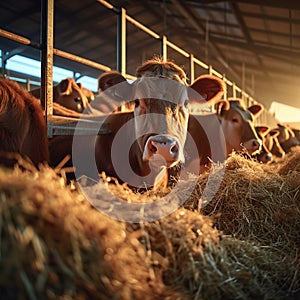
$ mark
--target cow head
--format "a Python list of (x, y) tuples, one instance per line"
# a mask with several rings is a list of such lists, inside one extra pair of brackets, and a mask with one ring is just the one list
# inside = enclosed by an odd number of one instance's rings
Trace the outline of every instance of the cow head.
[(275, 156), (281, 158), (285, 156), (285, 152), (282, 148), (278, 140), (279, 130), (275, 129), (271, 129), (267, 134), (265, 137), (264, 142), (264, 143), (271, 153)]
[[(104, 113), (132, 111), (134, 107), (133, 102), (126, 102), (131, 96), (132, 87), (130, 85), (126, 80), (126, 78), (121, 75), (120, 72), (113, 70), (102, 73), (98, 78), (98, 86), (99, 96), (96, 97), (96, 101), (93, 103), (93, 107), (100, 111)], [(117, 92), (118, 86), (121, 87), (121, 91)]]
[(230, 99), (229, 104), (229, 109), (222, 101), (216, 104), (216, 112), (220, 119), (221, 124), (226, 142), (227, 152), (228, 156), (233, 150), (238, 152), (246, 149), (249, 155), (253, 155), (256, 152), (260, 150), (262, 142), (257, 135), (254, 126), (254, 119), (262, 112), (263, 108), (261, 104), (255, 104), (247, 108), (242, 105), (242, 101), (239, 99)]
[[(106, 86), (109, 87), (104, 93), (100, 93), (98, 97), (115, 99), (120, 97), (133, 105), (132, 111), (121, 114), (111, 114), (108, 123), (113, 124), (120, 123), (116, 130), (121, 133), (121, 127), (131, 131), (130, 142), (129, 159), (132, 169), (138, 176), (142, 176), (142, 183), (147, 182), (150, 186), (152, 181), (163, 177), (157, 176), (161, 170), (167, 170), (176, 176), (178, 168), (185, 160), (183, 149), (186, 141), (189, 116), (189, 101), (206, 103), (220, 96), (224, 90), (224, 82), (208, 75), (200, 78), (190, 88), (186, 82), (186, 75), (182, 68), (172, 62), (159, 59), (153, 59), (146, 62), (137, 69), (137, 79), (132, 84), (128, 84), (119, 72), (118, 76), (114, 73), (112, 77), (107, 76)], [(129, 138), (128, 131), (124, 132), (117, 140), (122, 140), (122, 144), (118, 144), (121, 155), (125, 151), (126, 143)], [(107, 163), (98, 159), (98, 169)], [(105, 137), (99, 137), (97, 142), (98, 148)], [(125, 122), (131, 125), (125, 126), (122, 120), (126, 117), (130, 120)], [(189, 90), (193, 90), (194, 96), (190, 94)], [(113, 142), (112, 150), (117, 143)], [(123, 135), (128, 135), (127, 140)], [(105, 78), (105, 74), (101, 78)]]
[(88, 101), (88, 103), (92, 103), (90, 102), (94, 101), (95, 97), (94, 93), (90, 90), (86, 88), (83, 87), (82, 83), (77, 83), (78, 86), (86, 97)]
[(255, 157), (259, 162), (266, 163), (270, 162), (272, 159), (272, 154), (267, 146), (268, 145), (267, 138), (268, 140), (268, 135), (270, 131), (270, 127), (266, 126), (255, 126), (255, 129), (259, 138), (262, 140), (262, 146), (260, 151)]
[[(167, 167), (171, 167), (185, 162), (183, 149), (187, 136), (187, 131), (189, 115), (188, 105), (190, 101), (201, 103), (208, 102), (213, 100), (224, 92), (224, 87), (223, 83), (214, 77), (209, 75), (198, 78), (189, 89), (187, 87), (186, 80), (186, 76), (182, 68), (170, 61), (165, 62), (160, 60), (155, 59), (147, 62), (137, 69), (137, 80), (134, 85), (134, 91), (135, 107), (134, 111), (135, 121), (135, 130), (137, 139), (139, 146), (142, 151), (142, 161), (145, 162), (163, 164)], [(190, 89), (196, 92), (191, 97)]]
[(70, 78), (67, 78), (63, 80), (58, 84), (53, 87), (53, 101), (54, 101), (67, 108), (81, 113), (82, 112), (88, 107), (89, 101), (86, 95), (86, 91), (83, 90), (81, 84), (77, 84), (74, 79)]
[(285, 152), (289, 152), (290, 151), (292, 147), (300, 145), (300, 143), (298, 139), (296, 138), (295, 134), (292, 129), (288, 126), (283, 124), (278, 123), (277, 126), (279, 127), (275, 128), (279, 131), (278, 140), (280, 144)]

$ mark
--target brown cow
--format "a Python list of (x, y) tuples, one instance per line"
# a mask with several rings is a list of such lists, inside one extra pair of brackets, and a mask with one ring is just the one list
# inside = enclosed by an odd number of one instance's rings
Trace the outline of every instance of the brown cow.
[(15, 82), (8, 79), (0, 78), (0, 150), (3, 152), (10, 152), (17, 153), (29, 157), (33, 163), (37, 165), (40, 163), (47, 162), (49, 159), (46, 130), (46, 126), (43, 115), (43, 111), (39, 104), (33, 96)]
[(272, 161), (272, 154), (269, 148), (268, 147), (269, 142), (267, 141), (269, 132), (270, 132), (270, 127), (268, 126), (255, 126), (255, 129), (259, 137), (262, 141), (262, 146), (260, 152), (252, 157), (255, 158), (258, 162), (267, 163), (271, 161)]
[(275, 129), (279, 131), (278, 140), (282, 148), (285, 152), (286, 153), (290, 151), (292, 147), (300, 145), (300, 144), (299, 140), (295, 137), (295, 134), (291, 128), (287, 125), (282, 124), (278, 123), (277, 126), (279, 126)]
[[(89, 103), (94, 96), (92, 92), (82, 87), (82, 83), (76, 83), (74, 79), (70, 78), (66, 78), (56, 85), (53, 86), (53, 100), (54, 104), (53, 108), (54, 110), (54, 114), (59, 115), (72, 115), (72, 110), (78, 113), (82, 113), (85, 110), (89, 110)], [(40, 94), (41, 90), (38, 88), (29, 92), (33, 95), (38, 99), (40, 99)], [(71, 110), (71, 112), (63, 112), (63, 108), (66, 108), (67, 110)]]
[(263, 106), (259, 104), (254, 104), (247, 108), (243, 105), (241, 99), (229, 99), (230, 109), (224, 109), (224, 105), (217, 104), (217, 113), (220, 117), (222, 129), (226, 140), (227, 152), (228, 156), (233, 150), (238, 152), (246, 149), (249, 155), (253, 155), (255, 152), (259, 151), (262, 143), (260, 139), (257, 135), (254, 125), (254, 119), (263, 111)]
[(285, 156), (285, 152), (282, 148), (278, 140), (279, 130), (275, 129), (271, 129), (265, 136), (264, 139), (264, 143), (266, 147), (272, 154), (272, 156), (279, 157), (277, 158), (282, 158)]
[[(260, 150), (261, 145), (261, 141), (256, 132), (254, 126), (253, 121), (260, 113), (262, 109), (262, 106), (258, 104), (253, 105), (247, 108), (244, 107), (240, 99), (230, 99), (229, 103), (223, 100), (216, 103), (216, 111), (214, 114), (196, 115), (190, 116), (190, 120), (188, 130), (197, 147), (200, 161), (200, 173), (209, 167), (211, 158), (215, 161), (222, 161), (228, 157), (233, 151), (253, 155)], [(215, 137), (219, 144), (218, 134), (224, 138), (224, 150), (225, 155), (222, 160), (222, 151), (218, 154), (213, 155), (212, 150), (218, 147), (218, 144), (214, 145), (213, 141), (208, 141), (208, 137)], [(198, 158), (194, 156), (190, 163), (195, 165), (195, 161)], [(197, 122), (194, 121), (196, 118)]]
[[(127, 98), (131, 95), (119, 95), (115, 91), (113, 87), (119, 84), (119, 83), (123, 83), (124, 88), (121, 89), (123, 93), (127, 89), (129, 93), (131, 90), (129, 83), (127, 83), (126, 79), (122, 76), (120, 76), (120, 72), (112, 70), (112, 71), (105, 72), (98, 77), (98, 87), (99, 95), (97, 95), (95, 101), (90, 105), (97, 110), (106, 114), (113, 112), (129, 111), (133, 111), (134, 107), (131, 102), (126, 102), (124, 98)], [(102, 92), (107, 91), (104, 93)], [(114, 93), (111, 95), (109, 94)]]

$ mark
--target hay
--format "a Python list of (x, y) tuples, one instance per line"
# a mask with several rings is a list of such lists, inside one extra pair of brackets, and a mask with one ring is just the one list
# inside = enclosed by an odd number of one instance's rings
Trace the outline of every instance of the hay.
[(135, 235), (126, 231), (125, 224), (112, 220), (93, 209), (83, 196), (66, 188), (63, 181), (50, 168), (44, 168), (39, 172), (22, 172), (18, 169), (14, 170), (0, 169), (0, 230), (1, 234), (0, 279), (0, 294), (3, 299), (142, 299), (167, 298), (170, 293), (173, 299), (177, 298), (176, 293), (168, 290), (159, 278), (154, 278), (151, 264), (142, 245), (138, 241)]
[(289, 172), (285, 177), (277, 173), (266, 172), (261, 164), (246, 159), (238, 155), (234, 155), (226, 161), (226, 170), (220, 187), (213, 200), (206, 205), (203, 209), (199, 206), (199, 199), (203, 190), (208, 175), (204, 174), (199, 177), (198, 185), (193, 196), (185, 203), (185, 207), (198, 210), (207, 215), (217, 216), (216, 221), (217, 228), (225, 233), (238, 238), (247, 239), (251, 241), (258, 241), (264, 245), (275, 244), (278, 246), (286, 248), (300, 246), (300, 195), (299, 191), (300, 183), (300, 177), (296, 176), (295, 172)]
[[(0, 169), (0, 269), (0, 294), (5, 299), (200, 299), (298, 299), (300, 288), (299, 263), (300, 230), (299, 153), (288, 156), (287, 160), (267, 166), (234, 154), (227, 160), (225, 174), (222, 179), (221, 185), (214, 197), (205, 207), (201, 207), (201, 198), (209, 173), (199, 175), (196, 187), (184, 206), (173, 213), (156, 221), (137, 224), (119, 222), (100, 213), (78, 192), (65, 185), (65, 180), (48, 167), (44, 167), (38, 172), (32, 169), (28, 171)], [(94, 189), (99, 201), (109, 202), (106, 196), (113, 193), (128, 202), (144, 202), (159, 201), (166, 193), (148, 191), (142, 194), (133, 192), (124, 185), (110, 185), (106, 183), (101, 185), (101, 190)], [(181, 195), (188, 195), (191, 180), (186, 180), (180, 188)], [(288, 165), (292, 165), (292, 170), (279, 172)], [(217, 167), (214, 179), (222, 175)]]
[(298, 146), (293, 148), (292, 147), (293, 151), (289, 152), (284, 159), (281, 159), (281, 162), (278, 167), (278, 173), (282, 175), (286, 175), (290, 172), (296, 172), (300, 173), (300, 146)]

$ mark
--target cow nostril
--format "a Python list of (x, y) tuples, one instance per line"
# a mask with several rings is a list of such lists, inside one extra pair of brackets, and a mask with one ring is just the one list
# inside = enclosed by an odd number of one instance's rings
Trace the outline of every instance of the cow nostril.
[(176, 142), (174, 146), (172, 146), (171, 150), (170, 148), (170, 153), (174, 155), (178, 153), (179, 149), (178, 145), (177, 144)]

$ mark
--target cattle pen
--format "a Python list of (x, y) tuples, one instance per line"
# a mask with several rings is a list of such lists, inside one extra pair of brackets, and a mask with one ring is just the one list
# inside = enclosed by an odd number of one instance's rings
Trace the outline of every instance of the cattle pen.
[[(141, 188), (134, 191), (127, 182), (121, 183), (114, 177), (102, 171), (99, 182), (85, 175), (70, 180), (67, 175), (75, 170), (66, 164), (71, 156), (62, 154), (65, 158), (53, 167), (41, 163), (38, 168), (25, 158), (17, 156), (18, 163), (10, 169), (0, 165), (0, 299), (11, 300), (70, 300), (230, 300), (235, 299), (300, 300), (300, 144), (281, 157), (276, 157), (272, 162), (263, 163), (245, 153), (231, 153), (224, 162), (212, 162), (211, 168), (198, 175), (189, 174), (171, 185), (161, 189)], [(33, 81), (39, 82), (49, 140), (57, 138), (58, 153), (63, 147), (64, 138), (79, 137), (77, 146), (85, 143), (91, 137), (101, 138), (110, 134), (113, 126), (104, 122), (108, 115), (86, 118), (64, 117), (55, 114), (53, 102), (53, 69), (57, 61), (60, 65), (69, 66), (76, 82), (86, 74), (98, 75), (116, 69), (129, 81), (135, 80), (134, 67), (127, 62), (134, 46), (135, 36), (129, 36), (129, 26), (134, 31), (143, 32), (147, 38), (146, 46), (153, 43), (159, 56), (176, 62), (176, 58), (183, 57), (189, 83), (204, 73), (222, 79), (227, 87), (222, 99), (240, 98), (247, 107), (260, 102), (239, 86), (228, 76), (171, 41), (167, 34), (158, 33), (150, 26), (146, 26), (127, 14), (126, 9), (104, 0), (87, 0), (89, 9), (100, 9), (99, 24), (106, 13), (115, 21), (111, 60), (93, 60), (77, 53), (55, 47), (55, 2), (63, 5), (71, 2), (56, 0), (41, 0), (30, 21), (40, 20), (40, 26), (31, 32), (38, 32), (40, 41), (27, 37), (26, 27), (22, 32), (0, 28), (0, 51), (2, 39), (8, 40), (12, 51), (2, 52), (2, 76), (16, 78), (30, 91)], [(40, 57), (41, 73), (27, 75), (9, 70), (5, 63), (15, 55), (25, 53), (32, 48), (34, 58)], [(276, 126), (277, 121), (267, 110), (254, 119), (256, 125)], [(89, 164), (90, 154), (84, 146), (78, 157), (82, 165)], [(117, 144), (117, 150), (125, 154), (126, 142)], [(108, 45), (104, 43), (90, 50), (95, 53)], [(80, 34), (73, 39), (79, 44), (85, 42)], [(97, 35), (89, 22), (84, 29)], [(62, 23), (72, 26), (61, 14)], [(131, 139), (120, 130), (124, 141)], [(64, 39), (68, 39), (69, 32), (61, 32)], [(238, 1), (229, 1), (235, 9)], [(110, 160), (103, 150), (103, 160)], [(154, 2), (164, 5), (168, 0)], [(71, 15), (76, 11), (64, 10)], [(143, 52), (141, 61), (148, 56)], [(74, 16), (74, 21), (80, 24), (79, 19)], [(182, 1), (172, 0), (176, 5)]]
[[(41, 1), (41, 42), (32, 41), (22, 35), (16, 34), (0, 28), (0, 36), (14, 41), (24, 46), (31, 47), (37, 49), (41, 52), (41, 100), (45, 108), (45, 115), (49, 137), (57, 134), (57, 132), (68, 135), (74, 133), (74, 122), (71, 118), (70, 122), (65, 118), (53, 116), (53, 97), (52, 93), (53, 81), (53, 57), (56, 56), (82, 64), (104, 72), (111, 70), (110, 66), (75, 55), (53, 47), (54, 33), (54, 0)], [(166, 35), (161, 36), (152, 30), (148, 28), (127, 14), (124, 8), (116, 8), (108, 2), (104, 0), (98, 0), (99, 5), (103, 6), (117, 15), (116, 54), (116, 69), (129, 79), (135, 78), (132, 74), (128, 74), (126, 68), (126, 50), (127, 46), (126, 37), (126, 27), (127, 21), (139, 30), (143, 31), (150, 37), (156, 40), (160, 45), (160, 54), (164, 59), (168, 59), (168, 47), (189, 60), (188, 77), (192, 83), (196, 75), (195, 72), (195, 66), (199, 67), (207, 73), (216, 76), (224, 81), (227, 88), (223, 98), (226, 99), (229, 97), (236, 98), (241, 98), (247, 106), (260, 102), (251, 97), (251, 96), (226, 77), (226, 74), (222, 74), (215, 70), (212, 65), (208, 65), (202, 61), (195, 57), (193, 53), (189, 53), (168, 40)], [(277, 122), (269, 112), (263, 111), (256, 121), (256, 124), (264, 124), (274, 126)], [(3, 54), (2, 69), (3, 76), (5, 76), (5, 61), (20, 51)], [(30, 81), (28, 81), (30, 89)]]

